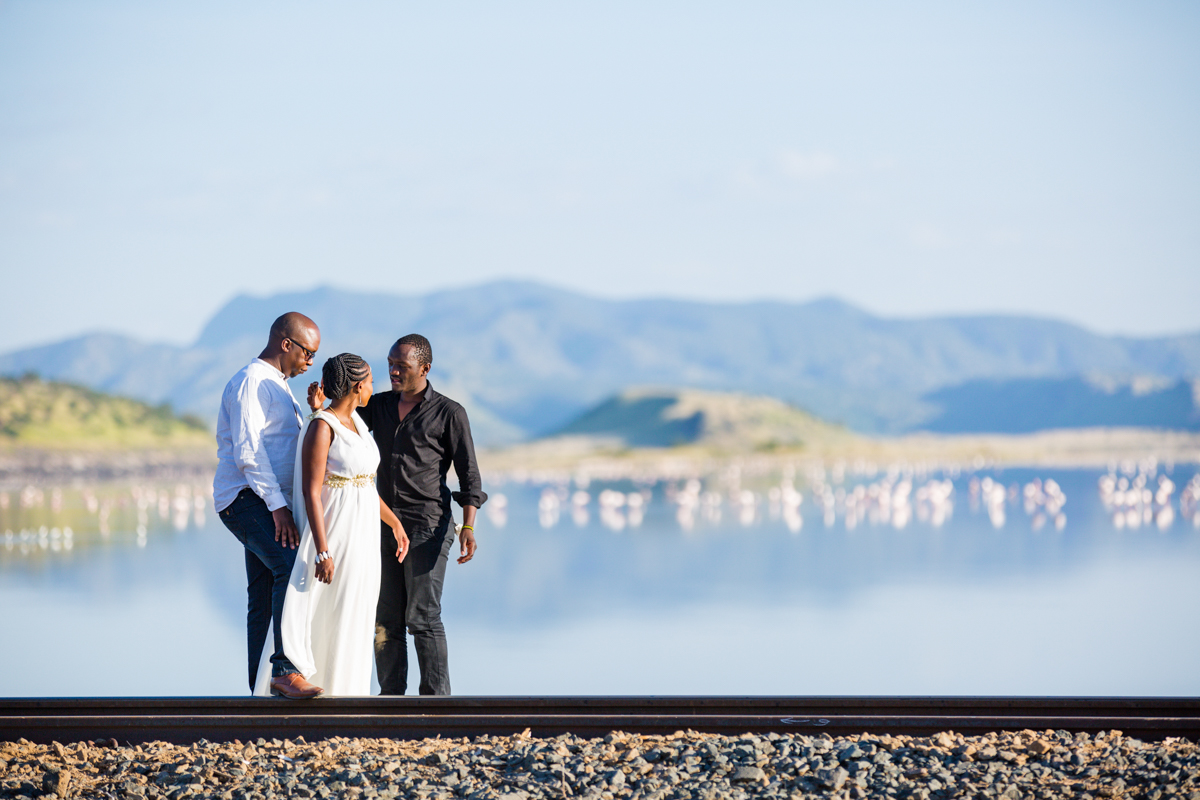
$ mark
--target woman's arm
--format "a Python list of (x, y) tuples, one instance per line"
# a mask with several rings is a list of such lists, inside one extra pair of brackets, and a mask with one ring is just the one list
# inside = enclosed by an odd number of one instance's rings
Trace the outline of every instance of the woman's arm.
[(397, 542), (397, 558), (398, 562), (402, 562), (406, 556), (409, 548), (409, 541), (401, 523), (393, 512), (384, 502), (380, 497), (380, 519), (392, 529)]
[[(317, 553), (325, 552), (328, 548), (324, 521), (324, 513), (321, 495), (325, 477), (328, 454), (332, 441), (333, 433), (329, 423), (317, 418), (310, 424), (302, 446), (302, 483), (307, 515)], [(332, 558), (326, 558), (316, 565), (316, 579), (330, 584), (334, 573), (334, 563)]]

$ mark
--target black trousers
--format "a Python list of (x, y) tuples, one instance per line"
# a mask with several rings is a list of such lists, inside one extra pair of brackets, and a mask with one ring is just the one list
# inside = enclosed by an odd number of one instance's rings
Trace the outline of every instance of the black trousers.
[(382, 568), (380, 593), (376, 613), (376, 667), (382, 695), (404, 695), (407, 687), (408, 657), (406, 631), (413, 636), (420, 674), (419, 694), (424, 695), (451, 695), (448, 667), (448, 653), (444, 628), (441, 618), (441, 597), (449, 552), (455, 537), (451, 517), (447, 516), (436, 528), (405, 528), (411, 545), (403, 564), (396, 561), (397, 546), (392, 530), (381, 524), (381, 548)]

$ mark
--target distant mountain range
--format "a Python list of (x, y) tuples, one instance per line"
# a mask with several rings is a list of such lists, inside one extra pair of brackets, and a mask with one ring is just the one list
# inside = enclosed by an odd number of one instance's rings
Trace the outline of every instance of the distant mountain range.
[[(1061, 321), (1016, 316), (979, 316), (903, 320), (879, 318), (838, 300), (717, 304), (674, 300), (604, 300), (532, 283), (500, 282), (412, 297), (322, 289), (264, 297), (238, 296), (215, 314), (194, 344), (184, 347), (142, 342), (114, 334), (99, 333), (0, 355), (0, 374), (38, 373), (194, 413), (212, 422), (227, 378), (262, 349), (271, 320), (284, 311), (300, 310), (320, 323), (323, 338), (315, 371), (293, 382), (299, 396), (326, 356), (349, 350), (365, 356), (382, 379), (388, 346), (399, 336), (414, 331), (428, 335), (434, 346), (433, 384), (467, 405), (480, 443), (499, 444), (558, 431), (581, 414), (633, 385), (656, 385), (773, 396), (825, 419), (868, 433), (895, 433), (913, 430), (1012, 431), (1079, 425), (1131, 425), (1196, 429), (1200, 424), (1192, 381), (1200, 375), (1200, 332), (1164, 338), (1105, 337)], [(1086, 414), (1065, 413), (1064, 397), (1090, 408)]]

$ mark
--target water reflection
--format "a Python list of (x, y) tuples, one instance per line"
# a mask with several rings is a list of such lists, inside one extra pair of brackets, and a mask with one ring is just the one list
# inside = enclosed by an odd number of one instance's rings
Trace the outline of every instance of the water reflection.
[(16, 490), (0, 491), (0, 555), (29, 557), (47, 553), (69, 552), (79, 547), (87, 548), (116, 538), (122, 541), (130, 538), (136, 547), (145, 547), (153, 529), (168, 529), (179, 531), (204, 528), (211, 505), (211, 485), (206, 481), (197, 483), (106, 483), (83, 485), (41, 487), (29, 485)]
[[(1101, 471), (1025, 470), (959, 472), (846, 465), (829, 469), (797, 466), (768, 473), (725, 465), (705, 475), (603, 480), (585, 476), (516, 480), (490, 487), (475, 561), (448, 570), (444, 607), (458, 693), (762, 692), (1195, 693), (1200, 689), (1200, 645), (1177, 632), (1200, 626), (1200, 478), (1193, 467), (1134, 464)], [(244, 578), (241, 549), (212, 513), (206, 484), (143, 484), (12, 488), (0, 494), (0, 603), (22, 610), (0, 622), (0, 633), (24, 655), (0, 664), (0, 677), (11, 694), (178, 694), (172, 675), (186, 665), (189, 693), (243, 694)], [(1139, 647), (1121, 647), (1113, 635), (1126, 621), (1137, 632)], [(78, 652), (103, 653), (79, 673)]]

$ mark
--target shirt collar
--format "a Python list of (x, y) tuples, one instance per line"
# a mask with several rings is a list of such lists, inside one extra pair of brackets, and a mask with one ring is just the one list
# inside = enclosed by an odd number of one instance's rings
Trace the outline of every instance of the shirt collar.
[[(440, 395), (434, 389), (431, 382), (427, 381), (427, 387), (422, 397), (421, 404)], [(395, 392), (398, 399), (400, 395), (400, 392)]]
[(273, 365), (261, 358), (256, 357), (252, 363), (256, 363), (265, 367), (280, 379), (286, 381), (286, 376)]

